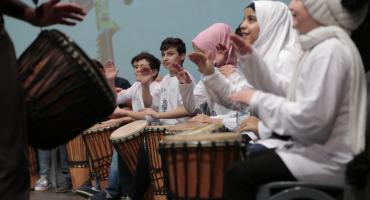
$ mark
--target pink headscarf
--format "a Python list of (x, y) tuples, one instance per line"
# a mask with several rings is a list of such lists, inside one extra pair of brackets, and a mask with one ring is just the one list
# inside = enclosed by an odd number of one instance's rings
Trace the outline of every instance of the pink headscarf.
[(228, 48), (229, 49), (228, 56), (227, 60), (225, 64), (229, 64), (236, 65), (237, 60), (236, 55), (233, 49), (232, 48), (229, 38), (229, 36), (232, 32), (230, 26), (226, 24), (222, 23), (215, 23), (209, 27), (198, 34), (192, 41), (193, 45), (194, 45), (206, 53), (209, 51), (211, 52), (211, 57), (212, 61), (214, 60), (217, 52), (216, 48), (217, 44), (221, 44)]

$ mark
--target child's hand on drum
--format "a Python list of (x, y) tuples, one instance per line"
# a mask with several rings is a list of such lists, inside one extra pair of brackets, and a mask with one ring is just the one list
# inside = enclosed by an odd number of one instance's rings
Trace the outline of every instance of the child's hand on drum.
[(243, 121), (242, 122), (239, 129), (239, 132), (246, 132), (248, 131), (253, 132), (255, 133), (257, 137), (259, 137), (258, 128), (258, 122), (260, 121), (257, 117), (253, 116), (249, 117), (248, 117)]
[(143, 111), (145, 115), (149, 115), (155, 118), (160, 118), (160, 116), (159, 112), (156, 111), (151, 108), (145, 108)]
[(124, 109), (122, 109), (118, 107), (117, 106), (113, 113), (108, 117), (112, 119), (117, 118), (119, 118), (125, 116), (126, 116), (126, 110)]
[(208, 124), (212, 123), (212, 122), (209, 116), (202, 114), (198, 114), (198, 115), (188, 120), (191, 122), (195, 122), (206, 123), (210, 123)]

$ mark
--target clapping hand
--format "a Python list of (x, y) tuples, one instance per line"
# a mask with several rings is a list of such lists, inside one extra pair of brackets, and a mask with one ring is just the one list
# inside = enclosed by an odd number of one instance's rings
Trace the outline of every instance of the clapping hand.
[(253, 51), (251, 44), (247, 41), (246, 41), (241, 37), (235, 34), (231, 34), (230, 37), (231, 42), (233, 47), (240, 55), (244, 55), (251, 54)]
[(214, 67), (211, 60), (211, 53), (209, 52), (206, 54), (205, 54), (201, 52), (193, 52), (188, 55), (190, 60), (195, 63), (198, 67), (198, 70), (204, 75), (210, 75), (214, 73)]
[(173, 71), (176, 76), (181, 84), (186, 84), (191, 83), (191, 79), (187, 72), (178, 64), (176, 63), (170, 65), (171, 71)]

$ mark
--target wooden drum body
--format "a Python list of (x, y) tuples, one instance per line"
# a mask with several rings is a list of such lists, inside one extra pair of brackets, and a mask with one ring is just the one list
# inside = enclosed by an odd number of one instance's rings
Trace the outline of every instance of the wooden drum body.
[(150, 169), (151, 178), (153, 189), (153, 194), (158, 197), (167, 195), (167, 188), (164, 181), (164, 174), (162, 168), (162, 161), (161, 156), (159, 152), (160, 141), (166, 136), (175, 135), (190, 134), (194, 133), (199, 134), (208, 134), (211, 132), (220, 128), (220, 125), (216, 124), (207, 124), (195, 122), (188, 122), (181, 124), (176, 125), (156, 126), (148, 126), (145, 130), (145, 146), (147, 151)]
[(166, 182), (173, 199), (223, 199), (223, 175), (227, 168), (232, 164), (242, 159), (242, 155), (241, 151), (243, 147), (242, 139), (240, 134), (230, 133), (214, 133), (212, 134), (184, 135), (166, 136), (161, 143), (161, 152), (166, 178)]
[(87, 150), (89, 156), (91, 160), (91, 166), (97, 177), (101, 183), (101, 185), (104, 189), (107, 185), (107, 182), (109, 174), (110, 166), (112, 159), (113, 147), (109, 139), (112, 132), (122, 125), (119, 123), (103, 123), (101, 124), (97, 124), (87, 130), (83, 132), (83, 137)]
[(144, 139), (144, 129), (149, 124), (144, 120), (139, 120), (128, 124), (118, 129), (111, 135), (110, 139), (114, 147), (122, 159), (126, 164), (132, 175), (135, 175), (136, 171), (137, 163), (138, 163), (137, 158), (138, 153)]
[(82, 186), (86, 181), (90, 179), (90, 171), (87, 153), (86, 147), (84, 142), (83, 139), (82, 135), (78, 135), (78, 136), (71, 140), (66, 144), (67, 156), (68, 161), (69, 165), (71, 179), (73, 187), (73, 189), (76, 189)]

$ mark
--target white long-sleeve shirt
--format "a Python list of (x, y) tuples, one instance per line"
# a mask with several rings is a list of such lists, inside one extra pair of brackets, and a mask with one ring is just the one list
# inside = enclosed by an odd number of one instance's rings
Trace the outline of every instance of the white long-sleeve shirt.
[[(286, 98), (268, 93), (257, 91), (252, 97), (250, 105), (253, 113), (257, 113), (261, 120), (276, 133), (282, 135), (288, 135), (292, 137), (293, 143), (289, 146), (277, 150), (278, 154), (296, 178), (300, 180), (318, 183), (340, 184), (345, 182), (344, 172), (347, 164), (353, 157), (351, 146), (352, 145), (350, 125), (349, 126), (350, 101), (351, 97), (350, 84), (353, 78), (352, 71), (353, 64), (350, 49), (344, 45), (335, 37), (324, 37), (328, 35), (322, 35), (311, 41), (311, 48), (307, 48), (305, 54), (304, 59), (301, 63), (294, 90), (294, 101), (290, 101)], [(248, 76), (265, 77), (260, 74), (268, 74), (263, 67), (258, 70), (249, 70)], [(243, 56), (240, 60), (244, 67), (254, 67), (245, 65), (249, 63), (250, 56)]]
[[(224, 126), (228, 129), (232, 131), (236, 131), (239, 127), (242, 120), (248, 116), (250, 116), (249, 110), (248, 108), (243, 112), (233, 110), (225, 107), (217, 103), (214, 99), (214, 97), (217, 92), (214, 92), (205, 87), (203, 80), (200, 80), (194, 89), (191, 86), (191, 84), (179, 84), (180, 93), (183, 99), (185, 107), (189, 113), (194, 113), (198, 112), (201, 106), (207, 103), (209, 111), (211, 118), (222, 119)], [(242, 87), (248, 85), (244, 78), (240, 75), (239, 71), (236, 71), (228, 77), (225, 81), (236, 87)], [(208, 92), (212, 93), (214, 95), (210, 95)], [(221, 73), (220, 76), (225, 77)]]
[[(117, 95), (117, 104), (121, 104), (130, 101), (132, 101), (132, 110), (136, 112), (140, 111), (140, 110), (145, 108), (142, 95), (142, 84), (139, 82), (135, 82), (131, 87), (125, 90), (120, 91)], [(150, 92), (152, 96), (159, 94), (160, 90), (160, 83), (155, 81), (153, 81), (150, 85)]]

